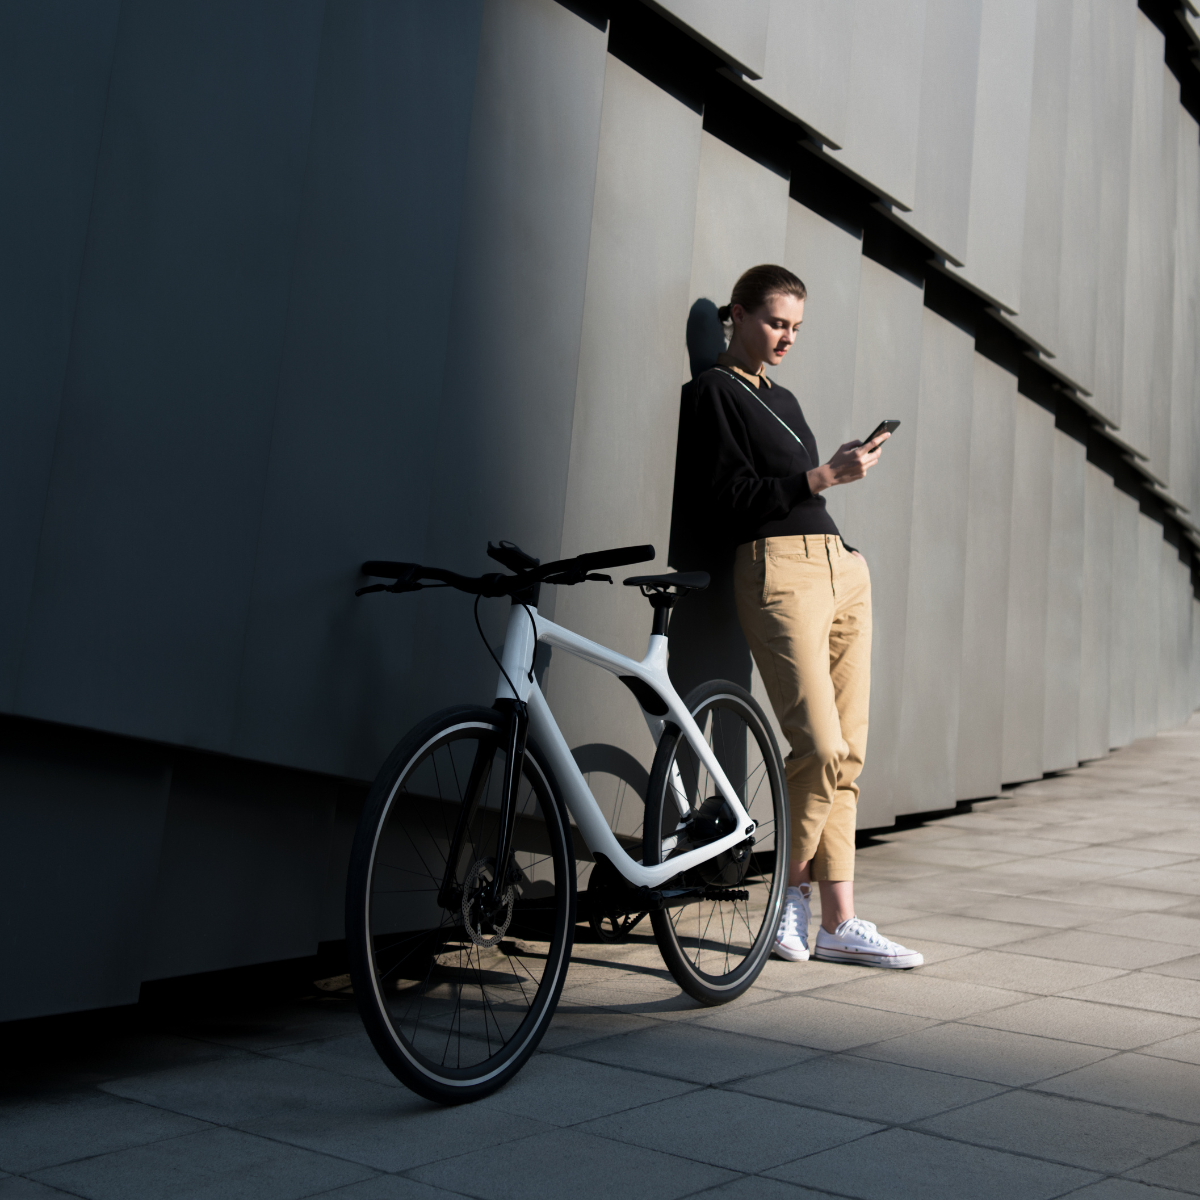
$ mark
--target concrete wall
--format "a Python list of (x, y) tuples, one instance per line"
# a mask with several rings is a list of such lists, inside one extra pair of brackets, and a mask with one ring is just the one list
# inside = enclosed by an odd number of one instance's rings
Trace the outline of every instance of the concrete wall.
[[(363, 784), (414, 719), (445, 702), (490, 699), (495, 668), (471, 630), (469, 600), (452, 592), (354, 600), (358, 563), (375, 555), (486, 570), (485, 542), (508, 537), (542, 558), (649, 540), (668, 564), (680, 388), (724, 344), (715, 311), (748, 265), (783, 261), (809, 285), (804, 328), (777, 380), (798, 394), (824, 457), (886, 416), (904, 423), (867, 482), (828, 493), (829, 511), (872, 568), (876, 617), (870, 745), (859, 814), (862, 828), (984, 796), (1182, 722), (1200, 697), (1192, 575), (1200, 508), (1197, 306), (1200, 295), (1200, 129), (1164, 59), (1165, 36), (1132, 0), (654, 1), (622, 28), (625, 10), (544, 0), (303, 0), (299, 4), (49, 0), (0, 13), (0, 380), (0, 823), (5, 947), (26, 988), (0, 1018), (130, 1002), (141, 980), (302, 955), (339, 936), (342, 872)], [(539, 660), (544, 685), (602, 805), (622, 830), (636, 830), (652, 748), (633, 700), (612, 680), (560, 655)], [(726, 569), (679, 608), (671, 668), (681, 688), (722, 675), (764, 694), (734, 618)], [(649, 607), (630, 590), (591, 586), (543, 596), (555, 618), (635, 655), (645, 647)], [(30, 906), (55, 870), (90, 897), (83, 925), (68, 892), (37, 910), (54, 927), (70, 920), (70, 972), (48, 959)], [(484, 605), (488, 638), (502, 638), (504, 605)]]

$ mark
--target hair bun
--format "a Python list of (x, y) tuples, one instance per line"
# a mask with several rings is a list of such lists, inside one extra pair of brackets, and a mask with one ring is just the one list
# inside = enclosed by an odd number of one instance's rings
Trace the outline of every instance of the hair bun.
[(731, 305), (725, 305), (717, 308), (717, 315), (719, 320), (723, 323), (728, 322), (731, 318)]

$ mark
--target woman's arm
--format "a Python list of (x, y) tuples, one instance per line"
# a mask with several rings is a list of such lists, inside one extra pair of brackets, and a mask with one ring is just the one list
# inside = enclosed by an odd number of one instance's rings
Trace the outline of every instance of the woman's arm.
[(831, 486), (856, 481), (864, 477), (867, 471), (878, 462), (883, 442), (891, 435), (886, 433), (866, 444), (857, 441), (841, 445), (828, 463), (806, 472), (811, 494), (815, 495)]

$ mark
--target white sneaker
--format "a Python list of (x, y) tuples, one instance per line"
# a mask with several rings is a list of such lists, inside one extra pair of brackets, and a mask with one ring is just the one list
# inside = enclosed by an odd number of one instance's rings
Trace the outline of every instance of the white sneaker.
[(789, 961), (807, 961), (810, 956), (808, 937), (810, 918), (810, 889), (807, 893), (801, 886), (787, 888), (773, 951), (779, 957)]
[(823, 927), (818, 931), (812, 956), (817, 960), (852, 963), (878, 967), (906, 969), (922, 965), (924, 961), (922, 953), (909, 950), (879, 934), (873, 923), (854, 917), (841, 923), (833, 934), (827, 933)]

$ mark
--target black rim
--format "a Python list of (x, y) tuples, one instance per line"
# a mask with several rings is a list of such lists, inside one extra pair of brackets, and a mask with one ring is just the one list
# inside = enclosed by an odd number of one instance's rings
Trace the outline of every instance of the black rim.
[(397, 782), (378, 825), (367, 891), (367, 946), (375, 998), (396, 1047), (415, 1069), (435, 1080), (475, 1082), (499, 1071), (526, 1045), (537, 1028), (561, 971), (566, 929), (563, 900), (568, 866), (558, 813), (535, 763), (528, 756), (519, 790), (514, 859), (520, 872), (502, 909), (485, 913), (478, 903), (494, 867), (503, 762), (497, 729), (485, 723), (466, 721), (436, 737), (418, 752)]

